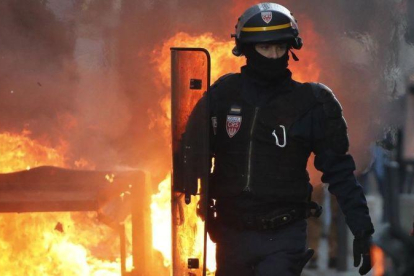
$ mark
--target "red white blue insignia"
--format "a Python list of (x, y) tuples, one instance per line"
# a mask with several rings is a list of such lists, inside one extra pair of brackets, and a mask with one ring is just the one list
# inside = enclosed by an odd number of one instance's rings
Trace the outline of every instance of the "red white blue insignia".
[(240, 128), (242, 120), (242, 117), (240, 116), (227, 115), (226, 127), (227, 133), (229, 136), (231, 138), (236, 135)]
[(261, 12), (261, 16), (263, 20), (266, 24), (269, 24), (272, 19), (272, 12)]

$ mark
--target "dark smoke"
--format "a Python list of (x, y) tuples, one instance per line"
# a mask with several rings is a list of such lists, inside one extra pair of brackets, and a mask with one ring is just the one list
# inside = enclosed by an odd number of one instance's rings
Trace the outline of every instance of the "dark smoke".
[[(68, 141), (69, 147), (68, 163), (73, 165), (74, 161), (82, 157), (97, 165), (98, 169), (119, 166), (137, 167), (150, 170), (155, 182), (164, 177), (169, 168), (164, 161), (170, 158), (168, 144), (165, 140), (163, 125), (156, 125), (148, 129), (153, 116), (164, 116), (159, 104), (168, 91), (160, 88), (156, 70), (150, 62), (154, 50), (160, 47), (164, 41), (181, 31), (196, 35), (211, 31), (220, 39), (229, 39), (239, 14), (251, 4), (242, 5), (242, 1), (146, 0), (137, 1), (121, 0), (2, 0), (0, 7), (0, 130), (18, 132), (25, 128), (31, 130), (33, 138), (47, 138), (51, 145), (58, 145), (61, 139)], [(350, 130), (351, 150), (362, 168), (365, 163), (369, 144), (379, 136), (383, 127), (391, 122), (383, 112), (393, 99), (404, 93), (404, 86), (401, 81), (404, 74), (400, 69), (400, 48), (404, 42), (406, 5), (405, 1), (368, 0), (324, 0), (316, 1), (284, 0), (279, 2), (292, 10), (299, 20), (301, 31), (306, 33), (306, 26), (300, 25), (304, 18), (312, 20), (316, 30), (321, 37), (319, 57), (322, 71), (321, 81), (332, 88), (343, 105)]]

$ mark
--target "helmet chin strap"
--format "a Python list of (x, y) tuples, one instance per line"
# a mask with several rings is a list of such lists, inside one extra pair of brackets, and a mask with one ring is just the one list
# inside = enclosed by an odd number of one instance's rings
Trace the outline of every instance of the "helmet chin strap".
[(296, 54), (291, 50), (293, 49), (289, 49), (290, 53), (291, 53), (292, 57), (295, 61), (299, 61), (299, 59)]

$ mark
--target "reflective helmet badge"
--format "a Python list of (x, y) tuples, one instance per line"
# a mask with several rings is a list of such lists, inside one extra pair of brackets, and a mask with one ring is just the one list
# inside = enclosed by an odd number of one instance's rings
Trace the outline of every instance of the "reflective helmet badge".
[(261, 16), (263, 20), (266, 24), (269, 24), (272, 19), (272, 12), (261, 12)]

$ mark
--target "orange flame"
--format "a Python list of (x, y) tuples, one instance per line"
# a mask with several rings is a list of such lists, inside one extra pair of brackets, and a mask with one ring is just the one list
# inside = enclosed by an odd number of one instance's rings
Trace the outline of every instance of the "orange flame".
[[(170, 174), (158, 185), (159, 192), (152, 196), (151, 213), (151, 218), (153, 227), (152, 232), (154, 238), (153, 241), (153, 248), (161, 252), (164, 257), (164, 266), (169, 267), (171, 266), (172, 258), (171, 251), (172, 240), (170, 229), (171, 231), (171, 176)], [(208, 236), (207, 251), (208, 254), (207, 259), (207, 267), (210, 275), (216, 271), (215, 255), (215, 245)], [(197, 243), (194, 249), (193, 254), (200, 256), (202, 251), (203, 232), (197, 231), (196, 236)], [(184, 215), (188, 219), (198, 219), (195, 208), (194, 209), (194, 213)], [(198, 224), (196, 229), (203, 229), (202, 221), (198, 220)], [(198, 202), (199, 198), (193, 199), (194, 202)], [(187, 229), (190, 231), (196, 231), (193, 229)], [(165, 232), (167, 228), (169, 232)]]
[(314, 23), (310, 20), (305, 17), (301, 18), (302, 26), (307, 26), (301, 29), (304, 31), (300, 34), (304, 42), (304, 47), (300, 50), (294, 50), (300, 60), (296, 62), (291, 59), (290, 58), (289, 67), (293, 74), (293, 78), (298, 81), (303, 82), (315, 82), (319, 81), (320, 75), (320, 66), (319, 62), (321, 59), (319, 55), (320, 50), (323, 39), (315, 30)]
[(153, 247), (162, 253), (164, 257), (164, 265), (167, 267), (171, 265), (172, 240), (170, 231), (171, 227), (171, 176), (170, 174), (158, 185), (159, 193), (152, 196), (151, 211), (151, 217), (153, 228), (152, 227), (153, 243)]
[(207, 49), (211, 55), (211, 67), (212, 65), (211, 75), (212, 83), (220, 77), (220, 76), (230, 72), (237, 72), (244, 63), (244, 58), (237, 59), (232, 55), (231, 51), (234, 46), (233, 41), (224, 41), (214, 36), (210, 33), (206, 33), (198, 36), (192, 36), (186, 33), (180, 32), (165, 42), (160, 50), (153, 51), (153, 60), (161, 77), (162, 83), (165, 87), (170, 87), (170, 47), (194, 47)]
[[(55, 275), (70, 276), (75, 275), (114, 276), (120, 274), (120, 267), (118, 259), (119, 244), (112, 242), (117, 239), (117, 233), (103, 224), (98, 224), (94, 221), (96, 217), (95, 213), (73, 213), (63, 212), (61, 213), (32, 213), (18, 214), (12, 213), (0, 214), (0, 246), (2, 250), (0, 257), (0, 265), (1, 275), (7, 276), (22, 275)], [(0, 134), (0, 173), (6, 173), (44, 165), (66, 167), (65, 160), (66, 147), (64, 143), (56, 148), (52, 148), (39, 141), (29, 139), (30, 132), (24, 130), (21, 134), (4, 133)], [(101, 246), (105, 241), (105, 246)]]
[(7, 173), (20, 170), (30, 169), (31, 167), (35, 167), (43, 165), (54, 165), (64, 167), (65, 163), (64, 155), (65, 149), (64, 145), (57, 149), (47, 147), (36, 142), (29, 138), (30, 132), (26, 130), (19, 134), (12, 134), (7, 132), (0, 134), (0, 173)]
[(385, 268), (384, 265), (385, 261), (385, 257), (384, 253), (381, 248), (380, 248), (376, 246), (372, 246), (371, 251), (371, 255), (373, 259), (373, 263), (375, 264), (373, 270), (374, 271), (373, 275), (376, 276), (383, 276), (385, 272)]

